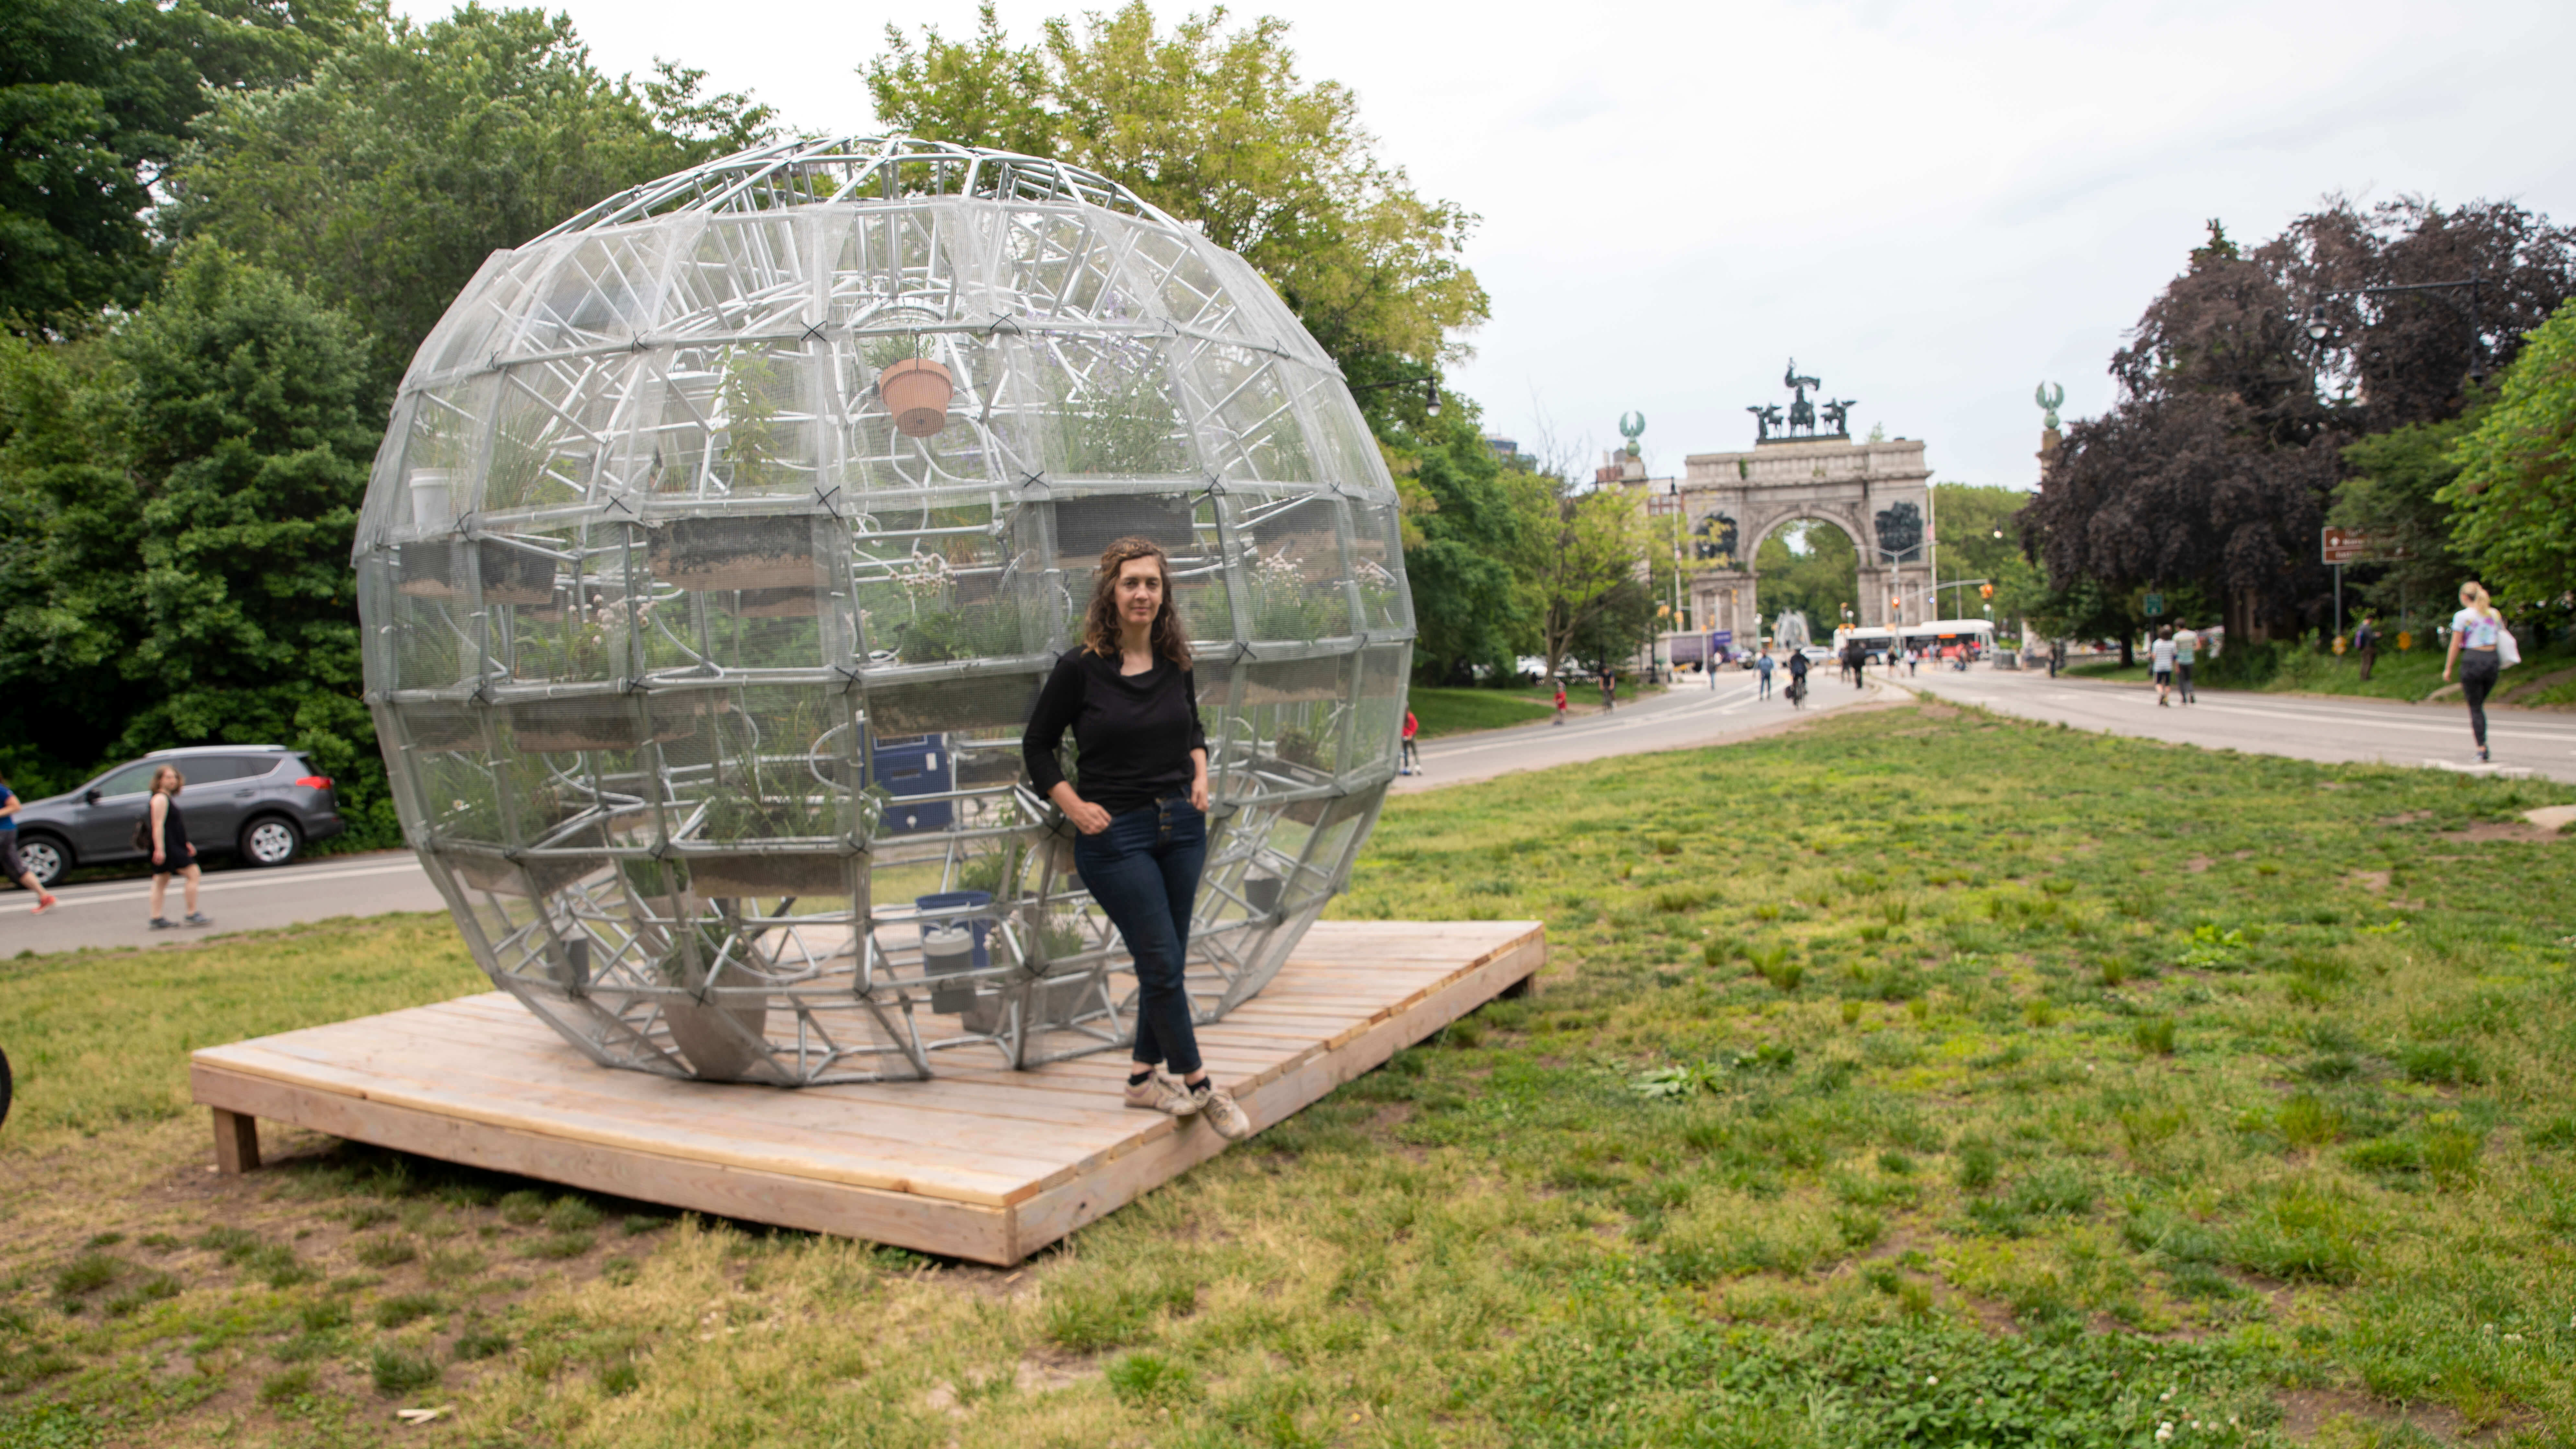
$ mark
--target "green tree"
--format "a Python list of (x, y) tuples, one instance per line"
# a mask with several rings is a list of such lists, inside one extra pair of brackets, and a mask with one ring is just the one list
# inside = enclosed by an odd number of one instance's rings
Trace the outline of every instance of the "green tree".
[(0, 336), (0, 768), (23, 795), (35, 796), (70, 787), (116, 735), (137, 702), (130, 653), (144, 631), (145, 610), (140, 575), (141, 499), (129, 473), (127, 372), (102, 339), (91, 336), (59, 342)]
[(1826, 522), (1800, 520), (1775, 529), (1756, 549), (1757, 596), (1763, 613), (1765, 633), (1772, 631), (1782, 611), (1795, 609), (1805, 614), (1815, 643), (1824, 644), (1844, 621), (1846, 607), (1857, 613), (1857, 548), (1843, 529)]
[[(1375, 139), (1359, 123), (1356, 95), (1336, 82), (1301, 82), (1283, 21), (1268, 16), (1231, 30), (1220, 7), (1160, 30), (1145, 0), (1131, 0), (1113, 13), (1047, 21), (1038, 46), (1013, 47), (986, 3), (973, 41), (951, 41), (925, 26), (917, 43), (889, 26), (886, 51), (863, 68), (877, 115), (885, 125), (924, 137), (1048, 156), (1108, 175), (1253, 263), (1355, 384), (1433, 373), (1460, 353), (1459, 334), (1486, 319), (1488, 298), (1457, 255), (1476, 217), (1456, 205), (1420, 198), (1404, 172), (1377, 157)], [(1360, 394), (1373, 424), (1420, 419), (1421, 393), (1389, 388)]]
[(1551, 480), (1528, 469), (1505, 467), (1479, 435), (1475, 410), (1462, 401), (1419, 429), (1398, 429), (1394, 441), (1381, 444), (1405, 502), (1405, 561), (1417, 617), (1416, 671), (1428, 681), (1465, 684), (1480, 676), (1498, 682), (1515, 676), (1518, 659), (1541, 649), (1535, 583), (1514, 563), (1533, 557), (1544, 508), (1554, 495)]
[(1531, 510), (1523, 567), (1541, 605), (1542, 655), (1548, 675), (1557, 675), (1570, 657), (1593, 667), (1625, 657), (1652, 633), (1654, 604), (1641, 579), (1645, 529), (1637, 498), (1615, 488), (1579, 486), (1560, 475), (1547, 479), (1548, 487), (1525, 496), (1524, 506)]
[(361, 687), (349, 543), (377, 434), (366, 407), (365, 338), (349, 320), (288, 281), (205, 242), (180, 249), (158, 292), (110, 335), (75, 347), (16, 344), (0, 375), (0, 514), (11, 526), (9, 582), (0, 599), (0, 672), (14, 737), (34, 742), (34, 764), (57, 781), (115, 757), (180, 744), (262, 741), (298, 745), (339, 778), (360, 839), (386, 839), (391, 817)]
[(2362, 566), (2371, 577), (2355, 580), (2364, 601), (2384, 609), (2430, 607), (2447, 612), (2444, 601), (2470, 571), (2452, 546), (2453, 508), (2441, 495), (2460, 473), (2458, 445), (2475, 428), (2477, 413), (2437, 421), (2413, 424), (2352, 441), (2343, 447), (2343, 461), (2358, 473), (2340, 486), (2328, 516), (2332, 524), (2364, 532), (2407, 553), (2404, 559)]
[(165, 7), (142, 0), (14, 0), (0, 9), (0, 226), (0, 315), (51, 328), (72, 325), (104, 305), (134, 306), (148, 292), (160, 262), (144, 218), (154, 187), (182, 150), (189, 126), (218, 88), (275, 83), (298, 75), (343, 32), (355, 6), (343, 0), (306, 4), (268, 0), (183, 0)]
[(2521, 354), (2501, 378), (2497, 398), (2455, 448), (2459, 474), (2436, 495), (2455, 509), (2455, 537), (2460, 552), (2475, 563), (2492, 594), (2515, 601), (2557, 601), (2576, 589), (2576, 301), (2570, 301), (2530, 335)]
[(657, 79), (640, 84), (598, 72), (566, 16), (468, 5), (427, 26), (384, 17), (338, 50), (301, 86), (226, 92), (199, 125), (201, 146), (182, 169), (166, 222), (176, 236), (212, 236), (258, 265), (298, 278), (319, 299), (348, 313), (373, 337), (367, 371), (373, 397), (385, 398), (422, 339), (493, 250), (515, 246), (628, 187), (766, 138), (772, 112), (738, 94), (703, 96), (703, 74), (662, 63)]

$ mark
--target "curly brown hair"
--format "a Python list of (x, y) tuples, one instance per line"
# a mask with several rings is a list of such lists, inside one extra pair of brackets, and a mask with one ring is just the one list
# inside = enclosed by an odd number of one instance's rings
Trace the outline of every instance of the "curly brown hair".
[(1162, 547), (1145, 538), (1130, 536), (1113, 541), (1102, 553), (1084, 623), (1084, 648), (1095, 655), (1116, 658), (1121, 650), (1115, 595), (1117, 580), (1125, 563), (1148, 557), (1156, 559), (1163, 586), (1162, 604), (1151, 626), (1150, 639), (1154, 652), (1180, 669), (1190, 669), (1193, 658), (1186, 629), (1176, 609), (1169, 559)]

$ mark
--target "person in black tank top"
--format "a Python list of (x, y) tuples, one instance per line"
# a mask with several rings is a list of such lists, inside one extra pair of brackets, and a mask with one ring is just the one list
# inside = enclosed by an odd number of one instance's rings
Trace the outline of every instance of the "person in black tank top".
[[(1132, 1068), (1126, 1088), (1127, 1105), (1205, 1120), (1222, 1136), (1235, 1140), (1250, 1132), (1249, 1120), (1227, 1090), (1210, 1079), (1200, 1058), (1184, 976), (1189, 930), (1207, 849), (1208, 749), (1197, 708), (1188, 637), (1170, 599), (1168, 561), (1160, 547), (1139, 537), (1110, 544), (1096, 574), (1081, 645), (1058, 659), (1023, 735), (1023, 757), (1032, 781), (1074, 827), (1076, 872), (1126, 942), (1138, 982)], [(1055, 752), (1069, 728), (1079, 751), (1080, 783), (1068, 780)]]
[(186, 915), (182, 924), (193, 927), (211, 925), (211, 919), (198, 911), (201, 874), (177, 797), (184, 785), (184, 778), (175, 766), (164, 765), (155, 774), (147, 807), (146, 823), (153, 871), (150, 889), (151, 929), (168, 929), (173, 925), (163, 915), (167, 886), (174, 873), (182, 878)]

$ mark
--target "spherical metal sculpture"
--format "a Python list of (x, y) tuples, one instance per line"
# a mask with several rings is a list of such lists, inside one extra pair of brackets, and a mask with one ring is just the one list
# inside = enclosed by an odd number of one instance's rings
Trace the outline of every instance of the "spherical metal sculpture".
[(1193, 1005), (1209, 1021), (1261, 988), (1345, 877), (1394, 773), (1413, 630), (1391, 479), (1335, 366), (1248, 264), (1104, 178), (1055, 163), (898, 137), (760, 148), (634, 190), (485, 265), (423, 345), (402, 385), (357, 536), (367, 684), (403, 824), (489, 975), (601, 1064), (700, 1078), (800, 1084), (928, 1075), (945, 1052), (1025, 1066), (1129, 1042), (1135, 986), (1121, 945), (1072, 872), (1068, 826), (1025, 782), (1018, 737), (1053, 657), (1072, 644), (1096, 557), (1112, 539), (1143, 534), (1171, 553), (1212, 751), (1212, 843), (1189, 953)]

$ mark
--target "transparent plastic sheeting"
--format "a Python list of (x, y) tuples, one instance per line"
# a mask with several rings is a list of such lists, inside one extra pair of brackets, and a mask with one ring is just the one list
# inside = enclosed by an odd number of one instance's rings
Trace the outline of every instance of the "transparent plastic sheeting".
[[(1394, 772), (1413, 632), (1391, 479), (1332, 363), (1246, 263), (1102, 179), (1043, 162), (914, 141), (859, 139), (751, 151), (616, 198), (530, 245), (493, 255), (418, 352), (374, 469), (357, 542), (368, 687), (403, 824), (489, 975), (599, 1063), (686, 1077), (792, 1084), (928, 1076), (942, 1059), (1026, 1066), (1130, 1042), (1137, 991), (1125, 948), (1072, 870), (1070, 826), (1028, 786), (1018, 742), (1043, 678), (1075, 637), (1099, 552), (1119, 536), (1146, 535), (1170, 551), (1212, 751), (1212, 841), (1187, 964), (1194, 1011), (1208, 1022), (1262, 988), (1347, 875)], [(935, 361), (954, 389), (930, 436), (896, 430), (877, 378), (907, 359)]]

